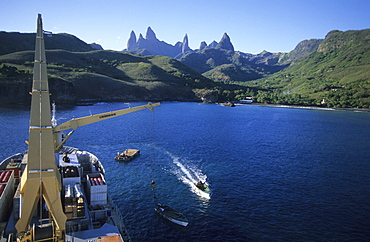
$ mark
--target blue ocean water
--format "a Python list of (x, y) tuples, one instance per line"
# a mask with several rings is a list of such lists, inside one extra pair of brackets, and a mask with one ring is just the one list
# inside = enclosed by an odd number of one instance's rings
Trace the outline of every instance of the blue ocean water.
[[(134, 241), (349, 241), (367, 241), (370, 235), (370, 113), (263, 107), (252, 105), (237, 106), (233, 108), (210, 104), (188, 103), (164, 103), (153, 112), (144, 110), (79, 128), (68, 141), (68, 145), (92, 152), (99, 157), (105, 168), (110, 194), (123, 214), (128, 231)], [(0, 141), (1, 159), (28, 148), (24, 142), (28, 137), (29, 110), (0, 108), (0, 127), (4, 136)], [(85, 106), (58, 108), (57, 113), (59, 124), (69, 119), (127, 107), (125, 103), (101, 103), (90, 106)], [(171, 206), (186, 215), (190, 222), (187, 228), (180, 227), (162, 219), (154, 211), (154, 202), (150, 184), (153, 179), (156, 183), (156, 195), (162, 204)], [(127, 148), (141, 149), (141, 156), (129, 163), (120, 163), (113, 160), (116, 153)], [(199, 180), (206, 180), (212, 191), (212, 197), (208, 199), (201, 197), (190, 184)], [(132, 103), (132, 107), (144, 103)]]

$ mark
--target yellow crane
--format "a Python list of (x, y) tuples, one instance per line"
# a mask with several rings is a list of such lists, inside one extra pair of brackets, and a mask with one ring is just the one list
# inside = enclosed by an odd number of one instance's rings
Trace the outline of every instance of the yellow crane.
[[(63, 211), (60, 195), (62, 187), (60, 174), (56, 163), (55, 152), (58, 152), (66, 141), (78, 127), (108, 119), (144, 109), (148, 109), (153, 110), (154, 107), (160, 106), (160, 103), (150, 104), (109, 112), (73, 119), (62, 124), (55, 126), (52, 123), (51, 118), (50, 97), (47, 74), (45, 49), (41, 15), (39, 13), (37, 21), (36, 46), (35, 53), (34, 71), (32, 91), (29, 134), (27, 158), (27, 164), (21, 178), (20, 191), (22, 204), (21, 205), (20, 217), (16, 225), (19, 241), (28, 241), (32, 240), (30, 224), (37, 205), (41, 198), (46, 204), (56, 228), (54, 234), (57, 241), (63, 241), (65, 236), (65, 225), (67, 218)], [(58, 137), (61, 131), (69, 129), (73, 130), (61, 141)]]

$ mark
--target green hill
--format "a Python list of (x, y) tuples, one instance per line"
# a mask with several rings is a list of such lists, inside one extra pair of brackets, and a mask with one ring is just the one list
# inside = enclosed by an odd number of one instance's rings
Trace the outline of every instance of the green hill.
[[(215, 86), (213, 82), (183, 64), (169, 57), (159, 56), (142, 56), (113, 51), (74, 52), (61, 50), (50, 50), (46, 52), (48, 71), (52, 100), (68, 103), (86, 100), (124, 101), (153, 100), (179, 100), (183, 101), (192, 100), (199, 100), (194, 90), (198, 89), (211, 88)], [(22, 51), (0, 56), (0, 100), (2, 104), (10, 104), (29, 103), (29, 96), (27, 92), (31, 91), (34, 51)]]
[(294, 50), (291, 51), (282, 57), (280, 61), (282, 63), (293, 64), (307, 57), (312, 53), (317, 51), (323, 39), (312, 39), (308, 40), (304, 40), (297, 44), (297, 45)]
[[(8, 32), (0, 31), (0, 55), (2, 55), (22, 51), (28, 51), (26, 50), (34, 51), (35, 45), (35, 33), (30, 33)], [(52, 34), (46, 35), (45, 42), (45, 48), (48, 50), (56, 49), (72, 51), (78, 52), (89, 51), (95, 50), (90, 45), (82, 41), (76, 37), (72, 35), (68, 34)]]
[(289, 67), (264, 79), (253, 82), (253, 87), (266, 88), (275, 93), (259, 98), (261, 102), (273, 102), (277, 103), (282, 102), (289, 96), (298, 95), (308, 104), (319, 104), (330, 107), (357, 107), (370, 108), (370, 29), (358, 31), (331, 31), (320, 44), (317, 50), (306, 58), (296, 62)]

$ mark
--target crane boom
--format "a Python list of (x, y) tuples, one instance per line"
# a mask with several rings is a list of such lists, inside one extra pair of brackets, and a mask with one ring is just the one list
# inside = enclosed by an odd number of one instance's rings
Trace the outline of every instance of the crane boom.
[(87, 116), (70, 120), (55, 127), (54, 128), (54, 132), (58, 132), (64, 130), (72, 129), (76, 129), (79, 127), (97, 122), (126, 114), (137, 111), (147, 108), (151, 110), (152, 112), (154, 107), (160, 106), (160, 103), (147, 103), (149, 104), (130, 108), (128, 108), (115, 111), (111, 111), (103, 113)]
[[(160, 106), (160, 103), (149, 103), (145, 105), (129, 108), (113, 111), (82, 117), (70, 120), (54, 127), (53, 126), (54, 140), (54, 149), (57, 153), (65, 143), (78, 127), (79, 127), (97, 122), (120, 116), (126, 114), (145, 109), (147, 108), (153, 112), (154, 108)], [(64, 130), (69, 130), (72, 129), (65, 138), (59, 141), (59, 133)]]

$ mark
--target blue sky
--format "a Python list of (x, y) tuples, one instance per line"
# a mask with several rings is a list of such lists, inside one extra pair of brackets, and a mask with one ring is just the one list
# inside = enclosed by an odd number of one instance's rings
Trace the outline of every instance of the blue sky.
[(225, 32), (229, 35), (236, 51), (256, 54), (266, 50), (272, 52), (289, 52), (301, 41), (307, 39), (324, 38), (327, 33), (332, 30), (358, 30), (370, 28), (370, 0), (222, 0), (108, 0), (65, 0), (61, 1), (21, 0), (0, 0), (0, 30), (10, 32), (35, 32), (37, 14), (42, 13), (44, 29), (56, 33), (70, 33), (88, 43), (96, 42), (102, 45), (104, 49), (121, 50), (126, 48), (130, 33), (133, 29), (137, 36), (141, 33), (145, 36), (148, 25), (154, 30), (158, 39), (174, 45), (178, 41), (182, 41), (185, 35), (188, 35), (190, 48), (195, 49), (199, 47), (201, 40), (209, 44), (214, 40), (219, 41)]

